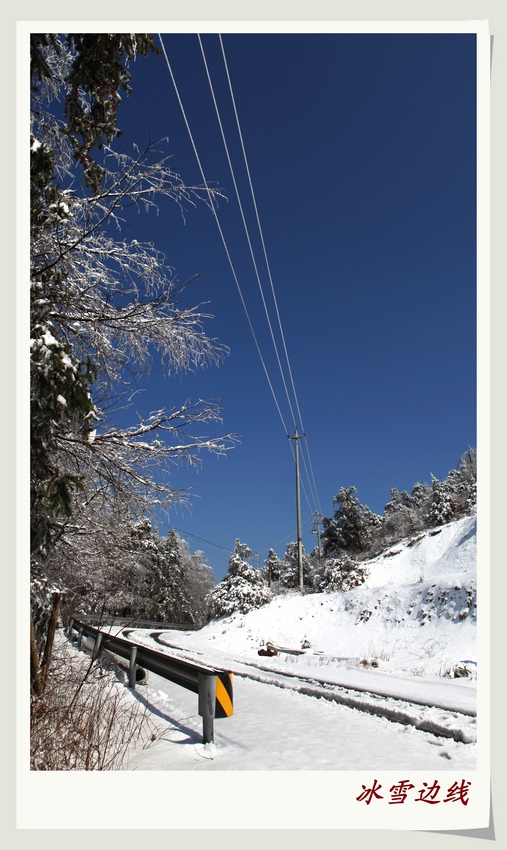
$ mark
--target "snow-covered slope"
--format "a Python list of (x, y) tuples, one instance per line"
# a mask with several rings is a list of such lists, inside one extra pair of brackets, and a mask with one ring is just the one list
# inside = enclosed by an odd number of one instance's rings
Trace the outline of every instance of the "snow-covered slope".
[(368, 570), (366, 582), (359, 588), (343, 593), (301, 595), (296, 593), (276, 597), (271, 603), (244, 615), (238, 614), (212, 622), (198, 632), (185, 634), (185, 645), (198, 649), (257, 656), (259, 649), (268, 644), (295, 649), (307, 648), (303, 656), (283, 654), (284, 660), (300, 664), (334, 667), (347, 666), (372, 667), (384, 672), (411, 676), (457, 678), (464, 686), (476, 678), (476, 517), (468, 517), (405, 540), (365, 564)]

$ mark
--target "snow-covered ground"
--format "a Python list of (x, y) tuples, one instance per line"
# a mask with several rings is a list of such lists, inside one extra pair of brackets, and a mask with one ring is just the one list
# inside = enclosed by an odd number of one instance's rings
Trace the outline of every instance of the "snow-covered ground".
[[(155, 740), (131, 750), (126, 770), (311, 770), (390, 769), (475, 770), (477, 754), (476, 709), (477, 663), (476, 636), (476, 518), (470, 517), (401, 543), (369, 563), (366, 584), (348, 593), (318, 594), (291, 593), (245, 615), (237, 614), (211, 623), (197, 632), (163, 632), (156, 643), (148, 631), (137, 630), (129, 636), (137, 642), (171, 653), (182, 652), (199, 662), (233, 671), (234, 717), (215, 721), (215, 745), (202, 745), (202, 724), (195, 695), (151, 674), (146, 685), (138, 686), (136, 698), (155, 709), (159, 726)], [(280, 648), (276, 656), (258, 656), (269, 644)], [(303, 650), (300, 655), (282, 649)]]
[(309, 643), (311, 649), (327, 657), (321, 660), (309, 653), (304, 659), (304, 663), (346, 666), (374, 663), (377, 669), (423, 677), (454, 677), (456, 668), (465, 668), (473, 679), (476, 675), (476, 582), (477, 572), (476, 517), (469, 517), (402, 542), (366, 564), (369, 574), (363, 587), (346, 593), (293, 595), (275, 598), (273, 602), (246, 615), (237, 614), (208, 625), (198, 632), (185, 635), (185, 645), (195, 648), (253, 655), (266, 643), (298, 649)]
[[(110, 814), (113, 804), (123, 810), (131, 829), (405, 829), (416, 830), (471, 829), (486, 826), (489, 818), (489, 758), (486, 723), (477, 696), (481, 683), (476, 634), (476, 519), (466, 518), (412, 540), (407, 540), (370, 562), (367, 582), (348, 593), (288, 595), (246, 615), (236, 615), (214, 622), (197, 632), (167, 631), (154, 635), (139, 629), (129, 635), (136, 642), (233, 672), (234, 716), (214, 721), (215, 743), (203, 745), (197, 695), (151, 673), (147, 682), (124, 694), (148, 710), (150, 721), (143, 739), (131, 746), (122, 771), (101, 773), (92, 790), (88, 776), (51, 776), (33, 772), (25, 781), (34, 785), (30, 813), (33, 823), (55, 825), (41, 788), (51, 785), (51, 799), (58, 799), (59, 828), (107, 828), (113, 826)], [(87, 793), (107, 796), (107, 806), (94, 806), (92, 818), (81, 800)], [(269, 644), (304, 651), (300, 656), (282, 651), (271, 657), (257, 654)]]

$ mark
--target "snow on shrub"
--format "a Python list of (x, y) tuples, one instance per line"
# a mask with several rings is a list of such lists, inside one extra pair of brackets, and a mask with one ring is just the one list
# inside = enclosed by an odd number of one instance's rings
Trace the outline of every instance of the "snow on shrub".
[(358, 566), (355, 562), (347, 558), (342, 558), (338, 559), (331, 559), (326, 562), (324, 573), (320, 581), (319, 590), (331, 593), (340, 591), (345, 592), (357, 587), (364, 583), (367, 573), (366, 569)]
[(229, 562), (229, 572), (221, 582), (213, 588), (208, 598), (209, 614), (212, 619), (216, 619), (230, 615), (235, 612), (246, 613), (271, 601), (273, 597), (271, 592), (267, 586), (261, 572), (251, 567), (243, 558), (251, 557), (252, 553), (250, 549), (236, 540), (234, 552)]

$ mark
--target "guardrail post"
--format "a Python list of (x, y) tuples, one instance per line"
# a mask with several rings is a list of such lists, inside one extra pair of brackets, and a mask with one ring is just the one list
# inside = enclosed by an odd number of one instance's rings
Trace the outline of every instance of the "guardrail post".
[(92, 656), (93, 659), (96, 659), (98, 655), (100, 646), (102, 639), (102, 635), (99, 631), (96, 636)]
[(216, 674), (198, 673), (198, 713), (203, 719), (203, 743), (214, 743), (214, 723), (215, 711), (216, 689)]
[(98, 654), (100, 647), (104, 646), (108, 651), (125, 659), (129, 659), (128, 678), (129, 687), (134, 690), (137, 683), (137, 676), (144, 668), (173, 682), (198, 694), (198, 713), (203, 719), (203, 743), (214, 743), (214, 717), (230, 717), (233, 713), (232, 673), (215, 670), (141, 646), (113, 635), (109, 635), (85, 624), (76, 618), (72, 620), (71, 629), (78, 633), (78, 647), (81, 648), (84, 635), (94, 636), (94, 657)]
[(137, 646), (132, 646), (130, 651), (129, 672), (129, 686), (131, 689), (135, 689), (136, 681), (136, 664), (137, 650)]

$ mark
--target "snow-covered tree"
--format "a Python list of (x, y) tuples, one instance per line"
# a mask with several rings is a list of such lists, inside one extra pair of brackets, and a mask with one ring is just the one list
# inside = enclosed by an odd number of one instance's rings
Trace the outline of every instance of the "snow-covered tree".
[(191, 623), (193, 619), (191, 610), (186, 595), (185, 569), (181, 558), (179, 541), (174, 530), (170, 529), (167, 538), (161, 538), (150, 528), (149, 533), (143, 541), (146, 573), (144, 581), (144, 595), (142, 615), (150, 620), (183, 623)]
[(461, 456), (458, 466), (450, 470), (445, 480), (441, 481), (432, 476), (432, 491), (430, 515), (430, 522), (435, 525), (440, 525), (466, 515), (475, 513), (477, 506), (477, 454), (474, 449), (470, 449)]
[(452, 494), (454, 512), (456, 516), (461, 516), (476, 513), (477, 505), (477, 454), (475, 450), (470, 449), (463, 454), (456, 468), (450, 471), (448, 475), (447, 481)]
[[(379, 553), (383, 548), (435, 525), (441, 525), (450, 521), (476, 512), (477, 502), (477, 457), (475, 449), (470, 449), (462, 455), (456, 468), (451, 470), (442, 482), (431, 475), (431, 486), (421, 481), (415, 484), (409, 494), (406, 490), (391, 489), (391, 500), (385, 505), (383, 517), (376, 515), (366, 506), (359, 504), (355, 487), (341, 488), (333, 503), (338, 506), (332, 519), (324, 517), (322, 539), (325, 559), (333, 556), (339, 561), (346, 556), (362, 561)], [(317, 589), (326, 583), (325, 571), (312, 554), (314, 585)]]
[(321, 592), (343, 592), (351, 590), (359, 586), (364, 583), (367, 573), (365, 569), (349, 558), (343, 558), (326, 560), (322, 577), (316, 586), (315, 589)]
[(455, 514), (453, 502), (453, 493), (448, 478), (443, 481), (439, 481), (435, 476), (431, 475), (432, 499), (430, 513), (430, 520), (431, 524), (438, 526), (445, 524), (455, 518)]
[(332, 502), (338, 506), (335, 510), (333, 520), (324, 516), (323, 523), (324, 530), (322, 536), (325, 556), (346, 552), (355, 555), (366, 554), (373, 538), (377, 535), (382, 523), (382, 518), (372, 512), (367, 506), (361, 505), (356, 495), (357, 491), (355, 487), (342, 488)]
[(57, 545), (53, 546), (39, 568), (42, 573), (63, 591), (62, 610), (65, 616), (73, 612), (129, 614), (138, 609), (139, 588), (143, 582), (144, 568), (133, 546), (131, 517), (123, 508), (122, 503), (103, 498), (103, 493), (97, 493), (96, 498), (73, 506), (73, 515), (61, 524), (61, 534)]
[(122, 230), (129, 206), (140, 211), (156, 209), (158, 198), (172, 198), (181, 208), (200, 199), (211, 202), (207, 187), (187, 187), (170, 166), (164, 142), (121, 152), (113, 146), (120, 132), (117, 121), (122, 96), (130, 91), (128, 65), (134, 57), (154, 50), (149, 34), (99, 34), (34, 34), (31, 38), (32, 97), (30, 150), (31, 162), (31, 506), (32, 554), (39, 563), (45, 563), (56, 547), (76, 547), (93, 525), (98, 535), (100, 514), (93, 505), (101, 503), (105, 528), (110, 520), (113, 502), (127, 517), (141, 517), (155, 505), (157, 512), (183, 496), (170, 483), (171, 466), (185, 459), (197, 465), (202, 448), (220, 454), (232, 446), (230, 437), (211, 438), (200, 434), (202, 423), (220, 420), (215, 402), (185, 400), (183, 404), (134, 416), (124, 425), (127, 400), (148, 372), (152, 358), (157, 355), (170, 374), (221, 361), (227, 351), (203, 332), (206, 317), (197, 304), (185, 308), (181, 303), (189, 283), (177, 284), (164, 256), (155, 246), (123, 236)]
[(385, 505), (382, 523), (382, 537), (384, 544), (389, 545), (422, 530), (428, 526), (430, 513), (432, 494), (432, 489), (426, 483), (417, 483), (410, 494), (406, 491), (398, 491), (396, 487), (391, 490), (391, 501)]
[(271, 601), (273, 595), (266, 584), (261, 571), (251, 567), (245, 559), (252, 556), (252, 552), (247, 546), (236, 539), (234, 551), (229, 561), (229, 572), (220, 583), (215, 586), (209, 595), (208, 600), (210, 617), (214, 619), (230, 615), (235, 612), (246, 613)]
[[(280, 586), (287, 589), (300, 588), (299, 575), (298, 546), (297, 542), (292, 542), (287, 545), (285, 554), (280, 566)], [(302, 557), (303, 581), (303, 587), (311, 588), (313, 583), (312, 565), (303, 548)]]
[(270, 549), (268, 556), (264, 562), (265, 566), (264, 573), (267, 581), (268, 587), (271, 587), (273, 583), (279, 582), (283, 568), (283, 563), (276, 554), (273, 549)]
[(207, 562), (203, 552), (199, 550), (191, 552), (189, 548), (188, 542), (178, 537), (180, 557), (185, 571), (185, 593), (192, 615), (192, 623), (199, 625), (203, 624), (207, 617), (207, 597), (216, 583), (211, 566)]

